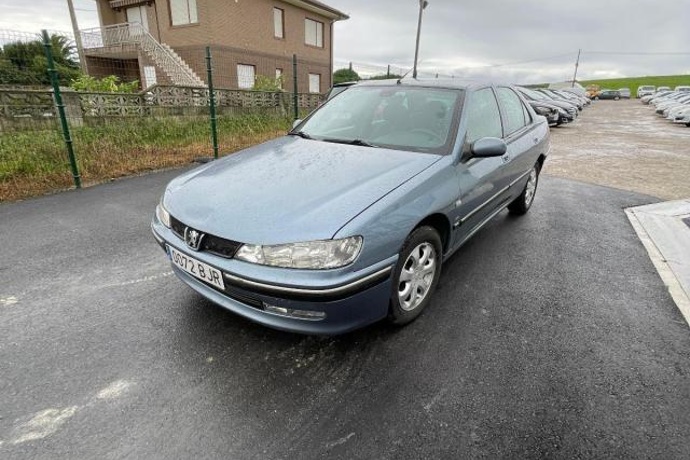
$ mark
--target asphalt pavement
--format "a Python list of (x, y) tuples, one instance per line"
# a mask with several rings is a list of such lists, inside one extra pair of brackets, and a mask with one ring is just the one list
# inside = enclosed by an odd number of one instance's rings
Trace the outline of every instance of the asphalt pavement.
[(166, 182), (180, 172), (169, 171), (0, 206), (0, 459), (220, 458), (241, 459), (377, 458), (642, 458), (687, 459), (690, 453), (690, 331), (624, 213), (624, 208), (659, 201), (647, 196), (544, 176), (532, 210), (520, 219), (501, 213), (445, 264), (439, 287), (427, 312), (414, 323), (400, 330), (381, 323), (339, 338), (309, 337), (274, 331), (252, 323), (206, 301), (176, 279), (149, 231), (150, 217)]

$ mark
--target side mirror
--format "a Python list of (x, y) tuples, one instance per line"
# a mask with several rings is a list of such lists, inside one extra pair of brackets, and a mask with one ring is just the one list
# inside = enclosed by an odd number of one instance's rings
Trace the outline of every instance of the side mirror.
[(303, 120), (302, 119), (298, 119), (293, 122), (292, 127), (293, 131), (299, 124), (301, 124)]
[(485, 137), (474, 142), (471, 146), (471, 153), (473, 157), (496, 157), (504, 155), (507, 151), (507, 144), (501, 139), (493, 137)]

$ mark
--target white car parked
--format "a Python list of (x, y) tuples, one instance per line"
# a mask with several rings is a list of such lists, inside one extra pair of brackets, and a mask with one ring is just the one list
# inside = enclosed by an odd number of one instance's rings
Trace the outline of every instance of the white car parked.
[(637, 97), (638, 99), (643, 97), (644, 96), (648, 95), (652, 95), (656, 92), (656, 87), (652, 85), (643, 85), (638, 87), (637, 92)]

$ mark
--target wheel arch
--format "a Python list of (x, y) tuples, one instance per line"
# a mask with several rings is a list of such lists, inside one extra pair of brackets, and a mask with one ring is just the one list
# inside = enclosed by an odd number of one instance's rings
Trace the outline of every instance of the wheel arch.
[(451, 227), (450, 222), (444, 214), (439, 213), (435, 213), (426, 217), (422, 220), (412, 229), (411, 233), (418, 228), (425, 226), (429, 226), (435, 229), (438, 233), (441, 239), (443, 251), (444, 255), (447, 252), (450, 246), (451, 234)]

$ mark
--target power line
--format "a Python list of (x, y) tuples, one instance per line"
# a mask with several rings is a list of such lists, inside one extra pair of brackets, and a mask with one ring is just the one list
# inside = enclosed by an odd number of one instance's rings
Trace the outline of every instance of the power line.
[(583, 51), (583, 54), (594, 54), (617, 55), (649, 55), (654, 56), (659, 55), (657, 56), (667, 55), (671, 56), (680, 55), (690, 55), (690, 52), (633, 52), (599, 51)]
[(528, 63), (545, 61), (565, 57), (572, 57), (576, 56), (577, 52), (573, 51), (574, 52), (565, 53), (557, 55), (526, 60), (499, 64), (493, 64), (477, 66), (459, 67), (453, 69), (458, 70), (482, 69), (491, 68), (495, 68), (502, 67), (519, 65)]

